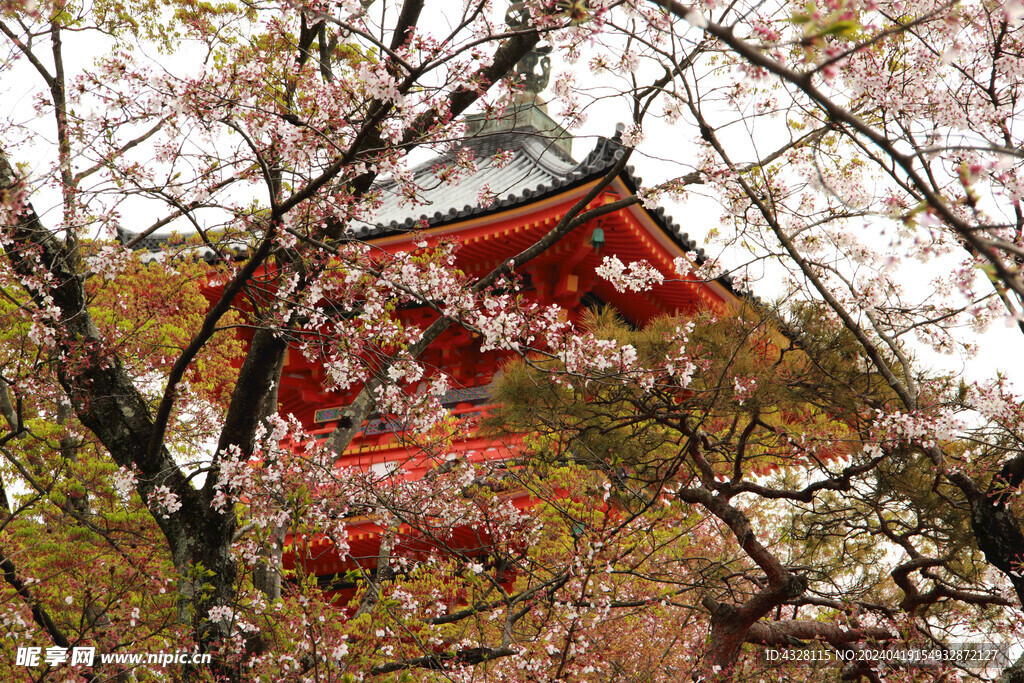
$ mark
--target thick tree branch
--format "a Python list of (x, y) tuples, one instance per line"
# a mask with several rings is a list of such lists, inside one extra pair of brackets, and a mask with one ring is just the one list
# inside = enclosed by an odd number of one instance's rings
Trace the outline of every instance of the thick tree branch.
[[(606, 174), (580, 199), (572, 206), (552, 229), (536, 242), (490, 272), (475, 283), (471, 289), (475, 293), (480, 293), (517, 268), (537, 257), (574, 229), (595, 218), (638, 203), (639, 199), (633, 196), (597, 206), (589, 210), (585, 210), (623, 170), (630, 156), (630, 150), (625, 150), (623, 154)], [(370, 378), (357, 396), (343, 412), (343, 418), (327, 440), (327, 446), (340, 455), (362, 428), (362, 424), (372, 412), (376, 404), (374, 394), (384, 383), (380, 377)], [(407, 356), (416, 358), (455, 321), (443, 317), (434, 321), (406, 351)]]
[(898, 639), (898, 635), (884, 628), (876, 627), (845, 628), (836, 624), (826, 622), (809, 620), (782, 620), (780, 621), (761, 621), (751, 625), (746, 635), (746, 642), (774, 647), (805, 646), (804, 641), (823, 641), (839, 649), (854, 643), (869, 641), (886, 641)]
[(445, 670), (452, 667), (480, 664), (492, 660), (517, 654), (517, 649), (506, 647), (496, 648), (476, 647), (459, 650), (449, 653), (444, 653), (397, 661), (372, 667), (367, 673), (372, 676), (412, 669)]

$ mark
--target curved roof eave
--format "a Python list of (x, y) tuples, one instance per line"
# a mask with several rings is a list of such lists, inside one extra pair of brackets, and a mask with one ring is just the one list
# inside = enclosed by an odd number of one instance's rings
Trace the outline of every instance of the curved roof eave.
[[(566, 191), (591, 182), (604, 176), (625, 152), (615, 139), (600, 138), (596, 146), (583, 161), (577, 164), (558, 154), (553, 154), (554, 148), (542, 138), (525, 130), (503, 135), (515, 141), (516, 150), (523, 152), (509, 166), (516, 165), (506, 176), (534, 171), (544, 178), (541, 182), (500, 196), (488, 206), (480, 206), (476, 201), (413, 217), (357, 227), (350, 232), (355, 238), (372, 240), (395, 236), (421, 227), (425, 223), (428, 228), (441, 227), (473, 218), (486, 216), (504, 211)], [(469, 176), (449, 189), (468, 200), (489, 181), (500, 181), (511, 187), (522, 183), (513, 177), (500, 178), (501, 173), (487, 175), (481, 171)], [(430, 171), (432, 161), (417, 167), (412, 174), (420, 175)], [(480, 147), (480, 139), (474, 139), (475, 144)]]
[[(445, 229), (473, 219), (478, 220), (549, 199), (602, 179), (626, 151), (616, 139), (600, 138), (596, 147), (576, 168), (562, 178), (507, 196), (487, 207), (467, 205), (461, 209), (453, 208), (446, 213), (437, 212), (433, 215), (407, 219), (401, 223), (394, 221), (387, 225), (378, 225), (358, 236), (374, 242), (399, 237), (415, 229), (425, 219), (427, 229)], [(696, 253), (696, 264), (701, 265), (707, 261), (706, 251), (677, 224), (662, 206), (651, 210), (637, 204), (636, 208), (683, 253)], [(620, 196), (635, 194), (642, 185), (642, 178), (636, 174), (635, 166), (629, 165), (616, 177), (621, 184)], [(714, 280), (725, 296), (760, 303), (758, 298), (734, 289), (732, 277), (725, 273)], [(615, 185), (614, 179), (609, 187)]]

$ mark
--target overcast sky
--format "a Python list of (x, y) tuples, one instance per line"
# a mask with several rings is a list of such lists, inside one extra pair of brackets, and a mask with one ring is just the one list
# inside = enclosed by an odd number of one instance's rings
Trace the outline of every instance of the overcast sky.
[[(962, 374), (968, 379), (978, 380), (993, 377), (998, 370), (1012, 378), (1018, 387), (1024, 387), (1024, 367), (1016, 351), (1024, 341), (1015, 325), (996, 322), (984, 334), (974, 337), (980, 351), (969, 357), (937, 354), (923, 347), (916, 349), (920, 360), (941, 371)], [(694, 158), (696, 128), (684, 119), (674, 128), (658, 118), (650, 118), (645, 127), (645, 143), (635, 151), (633, 159), (637, 174), (648, 184), (685, 174), (694, 169), (687, 161)], [(48, 139), (52, 139), (52, 121), (49, 117), (36, 118), (30, 93), (38, 90), (38, 77), (23, 60), (14, 70), (4, 73), (0, 90), (1, 111), (4, 117), (41, 131)], [(587, 120), (577, 132), (572, 155), (581, 160), (600, 136), (613, 136), (617, 123), (629, 120), (628, 103), (620, 99), (602, 99), (589, 106)], [(698, 187), (685, 205), (662, 202), (670, 214), (714, 256), (722, 249), (709, 243), (704, 239), (711, 227), (722, 227), (720, 211), (715, 201), (702, 197)], [(65, 37), (68, 75), (107, 49), (103, 36), (72, 34)], [(585, 83), (598, 95), (619, 89), (622, 85), (609, 77), (596, 77), (588, 71), (585, 55), (575, 67), (570, 67), (562, 59), (554, 58), (553, 83), (559, 68), (574, 68), (583, 74)], [(916, 264), (901, 271), (905, 285), (924, 294), (931, 273), (951, 266), (949, 261), (938, 260), (925, 265)], [(768, 264), (758, 268), (754, 291), (763, 298), (771, 299), (783, 292), (780, 271)], [(722, 265), (731, 267), (744, 256), (737, 252), (726, 252), (722, 254)], [(40, 196), (34, 201), (42, 209), (59, 201), (57, 197)], [(774, 134), (771, 130), (757, 130), (757, 138), (769, 146)], [(140, 229), (158, 217), (134, 215), (139, 225), (125, 227)], [(739, 131), (733, 141), (740, 143), (749, 137), (749, 131)], [(184, 67), (190, 60), (182, 56), (175, 69)], [(558, 106), (555, 100), (550, 108), (551, 115), (558, 115)]]

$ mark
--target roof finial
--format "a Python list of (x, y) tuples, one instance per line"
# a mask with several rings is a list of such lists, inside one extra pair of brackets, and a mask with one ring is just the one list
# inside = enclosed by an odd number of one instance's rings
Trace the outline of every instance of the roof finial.
[[(542, 104), (539, 95), (547, 86), (550, 79), (551, 61), (549, 55), (553, 47), (547, 42), (540, 42), (513, 67), (513, 72), (524, 84), (524, 91), (520, 97), (524, 102)], [(525, 2), (519, 1), (511, 4), (505, 15), (506, 24), (513, 30), (520, 30), (526, 28), (529, 24), (529, 11)]]

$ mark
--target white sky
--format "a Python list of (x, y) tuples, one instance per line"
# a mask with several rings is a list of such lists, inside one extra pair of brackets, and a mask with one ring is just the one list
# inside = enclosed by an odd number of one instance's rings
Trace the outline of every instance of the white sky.
[[(939, 371), (961, 374), (969, 380), (992, 378), (998, 370), (1011, 378), (1018, 387), (1024, 387), (1024, 365), (1016, 352), (1023, 340), (1017, 327), (996, 322), (984, 334), (965, 337), (977, 344), (978, 352), (968, 357), (957, 355), (941, 355), (922, 347), (915, 349), (920, 361)], [(673, 127), (652, 116), (645, 125), (646, 142), (634, 155), (632, 163), (647, 185), (694, 170), (685, 160), (694, 158), (695, 150), (692, 140), (697, 134), (695, 126), (684, 121)], [(23, 60), (14, 70), (3, 74), (0, 89), (0, 115), (42, 133), (49, 140), (53, 139), (52, 119), (45, 115), (41, 118), (35, 114), (30, 93), (38, 89), (38, 76)], [(628, 121), (630, 116), (627, 102), (610, 98), (601, 100), (588, 108), (588, 120), (577, 132), (573, 152), (576, 159), (582, 159), (596, 141), (596, 137), (614, 135), (616, 123)], [(704, 238), (710, 228), (719, 227), (722, 213), (714, 201), (700, 197), (700, 188), (696, 188), (686, 205), (661, 202), (688, 234), (705, 247), (712, 256), (718, 255), (716, 246), (706, 243)], [(64, 35), (69, 75), (107, 49), (107, 41), (96, 33)], [(950, 266), (937, 260), (924, 266), (916, 265), (903, 269), (905, 285), (913, 292), (914, 287), (926, 286), (931, 273)], [(762, 278), (754, 284), (754, 291), (763, 298), (769, 299), (781, 294), (781, 278), (769, 266)], [(609, 79), (596, 79), (589, 72), (584, 58), (574, 67), (588, 86), (611, 89), (621, 85)], [(150, 215), (136, 214), (131, 217), (137, 224), (125, 226), (134, 229), (141, 229), (159, 217), (154, 213)], [(37, 207), (42, 210), (48, 205), (56, 205), (57, 197), (36, 197)], [(721, 260), (726, 267), (744, 257), (739, 254), (723, 253)], [(552, 76), (552, 83), (560, 68), (568, 68), (556, 55)], [(550, 114), (557, 115), (557, 103), (552, 101)], [(190, 61), (187, 56), (175, 62), (181, 66)], [(770, 131), (764, 136), (758, 131), (759, 139), (771, 139)], [(41, 155), (35, 158), (43, 165), (47, 162)], [(41, 56), (48, 56), (47, 51), (40, 49)]]

